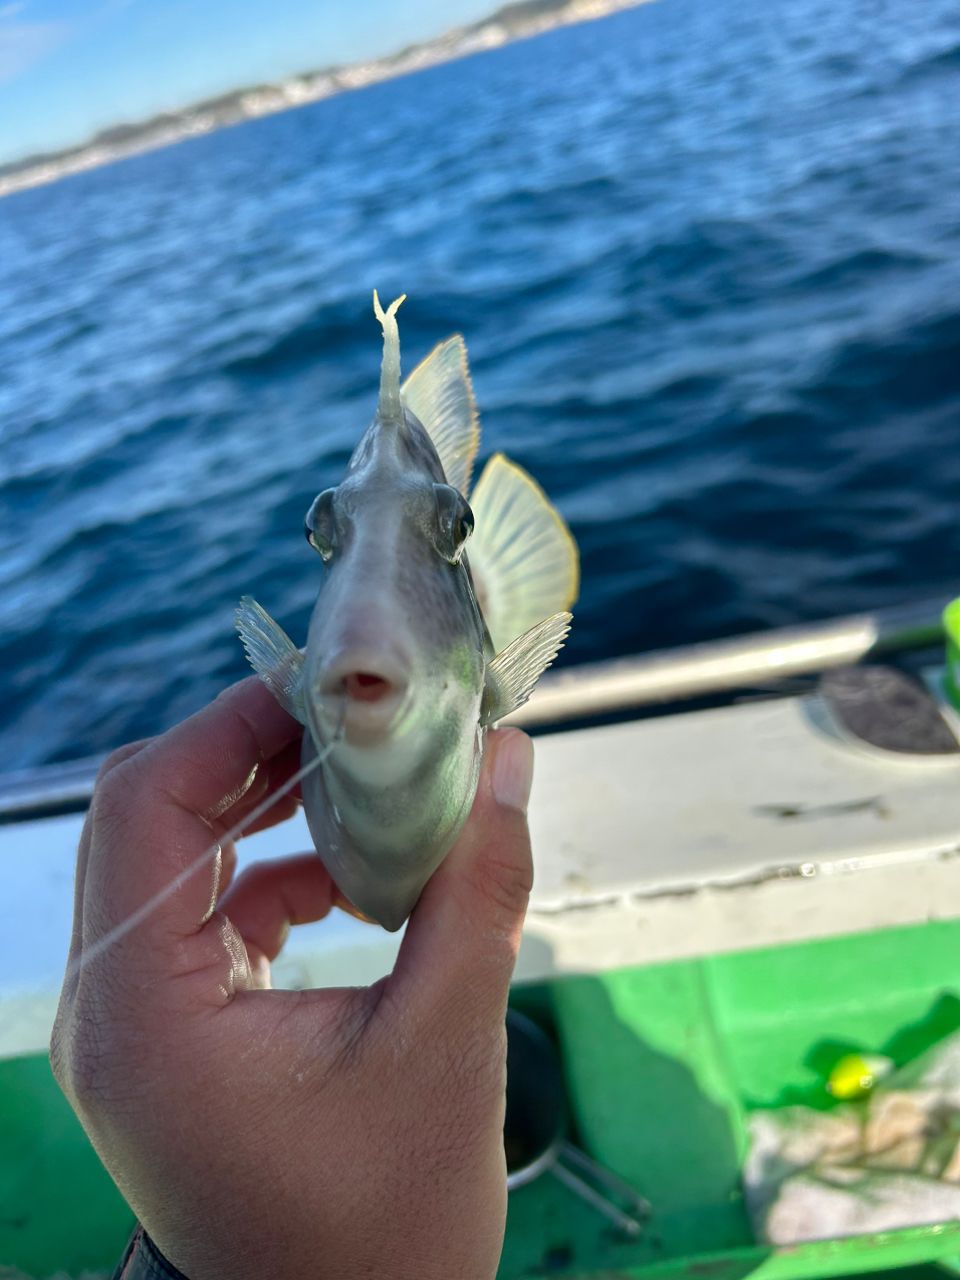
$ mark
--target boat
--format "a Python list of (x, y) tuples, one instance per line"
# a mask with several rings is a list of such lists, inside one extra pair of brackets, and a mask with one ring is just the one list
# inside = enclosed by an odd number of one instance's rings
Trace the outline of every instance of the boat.
[[(566, 1136), (648, 1206), (636, 1231), (625, 1230), (545, 1164), (511, 1191), (501, 1277), (592, 1277), (818, 1277), (910, 1266), (960, 1256), (960, 1221), (774, 1247), (757, 1239), (745, 1208), (742, 1183), (749, 1116), (817, 1089), (817, 1050), (841, 1043), (885, 1053), (894, 1045), (923, 1048), (960, 1027), (960, 719), (944, 664), (941, 602), (729, 640), (549, 675), (516, 720), (537, 731), (537, 765), (530, 815), (537, 874), (512, 992), (512, 1007), (542, 1031), (562, 1062)], [(0, 778), (0, 935), (11, 954), (0, 975), (0, 1277), (109, 1276), (134, 1222), (53, 1080), (46, 1053), (69, 936), (74, 853), (98, 761), (81, 761)], [(373, 982), (391, 968), (399, 938), (335, 913), (336, 918), (296, 930), (274, 968), (275, 986)], [(241, 864), (311, 846), (305, 821), (301, 815), (241, 843)]]

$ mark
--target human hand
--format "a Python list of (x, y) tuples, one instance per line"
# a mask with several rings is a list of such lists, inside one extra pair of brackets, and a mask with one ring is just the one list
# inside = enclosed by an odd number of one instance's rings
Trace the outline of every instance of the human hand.
[[(394, 1280), (489, 1280), (497, 1270), (507, 1206), (502, 1135), (505, 1080), (505, 1007), (532, 876), (525, 810), (532, 769), (532, 745), (516, 729), (490, 733), (474, 810), (455, 847), (426, 888), (408, 925), (393, 973), (370, 988), (270, 991), (269, 968), (291, 925), (322, 918), (336, 901), (336, 890), (316, 854), (252, 866), (231, 884), (235, 854), (229, 842), (186, 874), (213, 841), (298, 769), (300, 728), (254, 678), (233, 687), (200, 713), (156, 740), (122, 749), (103, 766), (81, 841), (70, 961), (51, 1045), (54, 1072), (108, 1170), (158, 1248), (192, 1280), (300, 1277)], [(178, 876), (178, 888), (133, 928), (97, 953), (89, 949)], [(297, 803), (288, 797), (257, 825), (287, 817)]]

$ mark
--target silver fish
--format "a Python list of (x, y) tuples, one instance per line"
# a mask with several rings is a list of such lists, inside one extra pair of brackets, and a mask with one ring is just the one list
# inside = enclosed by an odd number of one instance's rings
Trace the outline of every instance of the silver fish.
[(466, 502), (480, 430), (463, 339), (458, 334), (439, 344), (401, 386), (397, 300), (384, 312), (374, 291), (374, 310), (384, 335), (377, 412), (350, 460), (344, 480), (316, 497), (306, 517), (307, 538), (327, 567), (303, 652), (253, 599), (244, 597), (237, 612), (238, 630), (252, 666), (284, 707), (304, 725), (302, 763), (329, 749), (325, 759), (302, 781), (303, 806), (317, 850), (341, 891), (361, 912), (392, 931), (401, 927), (467, 818), (477, 785), (486, 729), (524, 703), (564, 642), (579, 581), (578, 550), (564, 522), (528, 474), (500, 454), (493, 456)]

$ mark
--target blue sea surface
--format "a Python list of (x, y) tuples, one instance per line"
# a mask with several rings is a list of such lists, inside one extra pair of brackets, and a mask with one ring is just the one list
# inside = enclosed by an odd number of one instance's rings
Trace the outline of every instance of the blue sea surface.
[(375, 403), (380, 344), (369, 295), (409, 294), (400, 318), (406, 368), (452, 330), (466, 335), (484, 427), (483, 454), (502, 448), (538, 477), (570, 522), (582, 550), (583, 590), (564, 663), (583, 662), (950, 592), (960, 587), (960, 10), (954, 0), (662, 1), (214, 134), (0, 200), (0, 752), (6, 769), (93, 753), (170, 725), (246, 670), (231, 618), (237, 598), (250, 591), (302, 642), (322, 570), (301, 529), (312, 496), (338, 479)]

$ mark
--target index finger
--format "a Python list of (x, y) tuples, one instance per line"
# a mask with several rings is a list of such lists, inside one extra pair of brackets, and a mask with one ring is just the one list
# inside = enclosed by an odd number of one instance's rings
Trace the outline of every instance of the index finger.
[(142, 956), (199, 931), (215, 907), (219, 877), (219, 854), (213, 823), (251, 788), (260, 769), (301, 734), (301, 726), (285, 712), (255, 676), (223, 692), (214, 702), (109, 772), (94, 793), (83, 895), (83, 949), (137, 919), (138, 951)]

